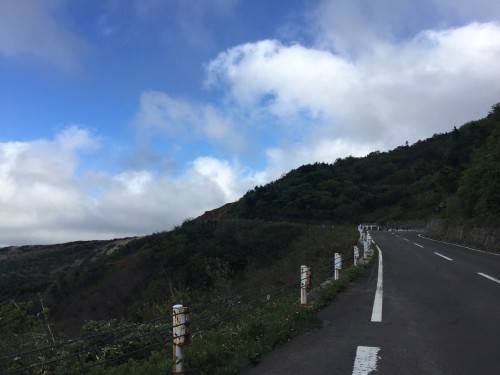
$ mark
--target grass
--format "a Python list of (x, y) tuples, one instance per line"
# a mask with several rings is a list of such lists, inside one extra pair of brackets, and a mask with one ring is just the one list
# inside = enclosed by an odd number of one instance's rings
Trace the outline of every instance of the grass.
[(366, 264), (346, 269), (338, 280), (333, 281), (319, 291), (315, 303), (309, 308), (301, 308), (295, 295), (290, 295), (276, 300), (247, 316), (239, 322), (228, 324), (218, 329), (192, 339), (192, 344), (186, 349), (186, 367), (199, 369), (203, 374), (236, 374), (247, 368), (257, 364), (262, 356), (296, 336), (309, 330), (320, 328), (322, 323), (318, 315), (319, 310), (333, 301), (336, 295), (346, 288), (351, 281), (361, 276), (366, 268)]
[[(301, 308), (296, 293), (292, 292), (282, 296), (273, 297), (268, 303), (245, 314), (238, 319), (224, 323), (212, 330), (194, 334), (191, 339), (191, 344), (185, 347), (185, 368), (207, 375), (217, 374), (224, 375), (238, 374), (245, 369), (256, 365), (264, 355), (295, 337), (307, 331), (320, 328), (322, 324), (318, 312), (334, 300), (336, 296), (346, 288), (351, 281), (363, 275), (368, 264), (362, 264), (344, 269), (339, 279), (331, 282), (317, 291), (314, 303), (308, 308)], [(113, 369), (112, 374), (129, 374), (142, 373), (157, 374), (164, 373), (166, 360), (155, 352), (148, 360), (141, 364), (131, 360), (127, 363)], [(167, 366), (172, 365), (171, 360)]]
[[(191, 325), (192, 335), (191, 344), (185, 347), (185, 368), (204, 374), (235, 374), (258, 363), (262, 356), (305, 331), (318, 329), (322, 323), (318, 314), (319, 310), (331, 302), (339, 292), (346, 288), (350, 281), (362, 274), (366, 266), (351, 267), (343, 270), (340, 279), (330, 283), (325, 287), (315, 291), (315, 302), (306, 309), (300, 307), (298, 285), (292, 279), (290, 284), (276, 284), (276, 276), (293, 268), (298, 275), (298, 265), (303, 264), (314, 265), (321, 261), (324, 264), (313, 268), (313, 288), (332, 273), (331, 266), (323, 261), (331, 257), (332, 252), (340, 252), (349, 253), (353, 237), (356, 233), (355, 228), (344, 227), (331, 230), (324, 228), (313, 228), (297, 242), (293, 243), (286, 255), (265, 267), (251, 269), (252, 278), (240, 277), (240, 286), (255, 287), (260, 279), (260, 286), (255, 289), (257, 298), (252, 294), (226, 298), (221, 291), (228, 289), (233, 295), (235, 291), (230, 288), (221, 288), (220, 302), (198, 311), (195, 315), (191, 314)], [(132, 338), (121, 345), (107, 346), (95, 355), (79, 356), (73, 360), (51, 367), (56, 373), (60, 370), (69, 371), (77, 370), (81, 365), (96, 366), (89, 369), (90, 374), (162, 374), (170, 372), (172, 365), (169, 327), (163, 327), (155, 336), (167, 341), (162, 350), (149, 353), (145, 349), (138, 358), (128, 360), (120, 355), (151, 344), (154, 338), (148, 331), (151, 327), (144, 325), (133, 326), (126, 336)], [(106, 320), (102, 322), (89, 322), (89, 334), (107, 329), (98, 324), (112, 324)], [(263, 292), (263, 285), (272, 279), (276, 288)], [(105, 360), (112, 361), (104, 367), (94, 362)], [(125, 333), (119, 331), (117, 341), (123, 340)], [(137, 342), (133, 337), (141, 337), (141, 342)], [(188, 306), (200, 306), (189, 302)], [(82, 347), (92, 345), (85, 342)], [(59, 358), (63, 353), (55, 354)], [(222, 281), (230, 282), (223, 277)], [(214, 302), (213, 298), (207, 300)]]
[[(318, 291), (315, 301), (308, 309), (300, 307), (297, 296), (293, 293), (273, 299), (263, 306), (255, 309), (241, 318), (222, 325), (210, 331), (194, 334), (191, 339), (191, 344), (185, 347), (185, 368), (197, 373), (209, 375), (215, 374), (226, 375), (237, 374), (249, 367), (254, 366), (259, 362), (262, 356), (304, 332), (320, 328), (322, 323), (318, 315), (319, 311), (333, 301), (337, 295), (347, 287), (351, 281), (363, 275), (368, 265), (352, 266), (344, 270), (340, 278), (330, 283)], [(164, 374), (169, 372), (172, 366), (171, 352), (167, 349), (160, 352), (153, 352), (147, 360), (142, 362), (131, 360), (118, 366), (107, 368), (94, 368), (89, 373), (94, 375), (109, 374), (117, 375), (126, 374)]]

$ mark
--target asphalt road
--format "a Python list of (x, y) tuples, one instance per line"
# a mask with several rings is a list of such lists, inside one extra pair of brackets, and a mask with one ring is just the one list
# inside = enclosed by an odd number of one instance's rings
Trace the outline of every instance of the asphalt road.
[(264, 357), (258, 365), (243, 374), (367, 374), (376, 367), (376, 374), (500, 374), (500, 256), (475, 251), (422, 238), (416, 232), (372, 232), (372, 236), (382, 253), (383, 284), (378, 284), (381, 306), (381, 321), (372, 321), (372, 316), (379, 271), (378, 264), (373, 264), (365, 277), (357, 280), (330, 305), (320, 313), (325, 323), (323, 328), (300, 336)]

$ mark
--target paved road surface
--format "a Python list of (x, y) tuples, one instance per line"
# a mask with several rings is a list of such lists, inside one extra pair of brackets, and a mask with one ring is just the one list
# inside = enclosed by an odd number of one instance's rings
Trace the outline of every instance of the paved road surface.
[(376, 367), (378, 374), (500, 374), (500, 257), (422, 238), (416, 232), (371, 232), (383, 255), (383, 289), (381, 322), (371, 322), (378, 277), (378, 264), (373, 264), (364, 278), (357, 280), (328, 307), (320, 312), (325, 324), (323, 328), (301, 336), (264, 357), (260, 364), (243, 373), (247, 375), (261, 374), (366, 374)]

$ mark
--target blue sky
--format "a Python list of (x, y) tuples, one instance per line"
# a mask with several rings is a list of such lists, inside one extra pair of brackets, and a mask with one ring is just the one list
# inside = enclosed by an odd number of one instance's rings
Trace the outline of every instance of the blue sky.
[(368, 2), (361, 0), (136, 0), (124, 1), (112, 0), (0, 0), (0, 245), (46, 243), (142, 235), (169, 229), (185, 220), (239, 198), (255, 185), (264, 184), (301, 165), (318, 161), (331, 162), (350, 155), (359, 156), (426, 138), (485, 115), (500, 98), (500, 3), (487, 0), (381, 0)]

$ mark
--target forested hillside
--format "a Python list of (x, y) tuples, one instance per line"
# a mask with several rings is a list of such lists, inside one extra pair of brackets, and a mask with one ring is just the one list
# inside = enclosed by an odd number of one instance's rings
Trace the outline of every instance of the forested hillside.
[(500, 211), (498, 191), (499, 186), (500, 140), (500, 104), (496, 104), (485, 119), (470, 122), (448, 133), (436, 134), (431, 138), (417, 142), (412, 145), (403, 145), (389, 152), (374, 152), (362, 158), (349, 157), (337, 160), (334, 164), (317, 163), (312, 165), (306, 165), (291, 171), (282, 178), (263, 186), (258, 186), (233, 205), (230, 214), (235, 217), (340, 222), (374, 221), (383, 225), (389, 221), (409, 219), (430, 219), (434, 217), (449, 217), (448, 211), (454, 219), (472, 219), (479, 224), (497, 224)]

